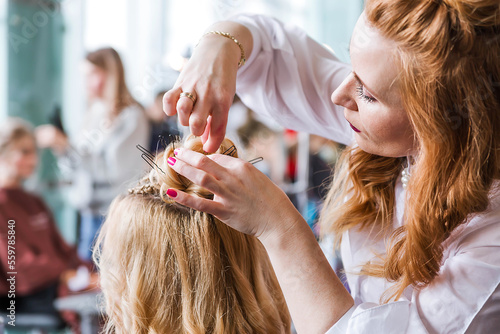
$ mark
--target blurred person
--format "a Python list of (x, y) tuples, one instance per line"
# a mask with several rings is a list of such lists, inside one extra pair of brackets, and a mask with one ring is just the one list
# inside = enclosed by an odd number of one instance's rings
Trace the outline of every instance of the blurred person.
[(113, 49), (108, 47), (88, 53), (85, 62), (86, 87), (88, 100), (88, 112), (80, 134), (75, 138), (70, 139), (56, 127), (49, 125), (40, 126), (35, 132), (40, 146), (51, 148), (59, 158), (59, 162), (63, 171), (70, 171), (72, 186), (70, 201), (78, 209), (81, 216), (78, 251), (81, 258), (91, 262), (91, 247), (95, 236), (103, 220), (103, 215), (107, 210), (113, 198), (127, 188), (127, 183), (137, 177), (143, 170), (144, 164), (142, 160), (133, 158), (137, 155), (136, 144), (148, 148), (150, 131), (146, 115), (141, 105), (133, 98), (126, 85), (124, 68), (119, 54)]
[[(127, 195), (117, 197), (111, 205), (110, 212), (99, 235), (95, 255), (100, 273), (102, 290), (105, 297), (105, 309), (109, 320), (104, 333), (208, 333), (212, 334), (235, 333), (290, 333), (290, 317), (283, 294), (264, 248), (257, 238), (238, 232), (219, 221), (215, 216), (181, 206), (169, 198), (165, 192), (171, 186), (207, 200), (214, 196), (211, 192), (194, 184), (168, 167), (175, 160), (173, 151), (182, 147), (203, 153), (201, 138), (190, 135), (184, 142), (177, 141), (170, 145), (156, 157), (156, 165)], [(217, 152), (238, 156), (232, 141), (226, 138)]]
[[(49, 209), (41, 198), (23, 189), (23, 181), (30, 177), (37, 167), (38, 159), (34, 136), (30, 125), (20, 119), (10, 118), (0, 126), (0, 262), (2, 269), (0, 273), (0, 306), (4, 313), (14, 300), (16, 313), (34, 313), (52, 315), (59, 318), (58, 312), (53, 305), (63, 276), (67, 277), (69, 271), (77, 268), (82, 262), (78, 257), (75, 249), (69, 246), (61, 236), (57, 228), (53, 217)], [(15, 292), (11, 288), (8, 272), (15, 272)], [(15, 253), (8, 253), (9, 248)]]

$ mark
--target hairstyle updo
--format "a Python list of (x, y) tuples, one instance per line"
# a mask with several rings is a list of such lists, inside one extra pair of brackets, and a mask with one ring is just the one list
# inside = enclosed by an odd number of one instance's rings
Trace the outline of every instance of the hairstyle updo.
[[(203, 144), (200, 138), (193, 135), (188, 135), (182, 144), (180, 141), (171, 144), (162, 152), (158, 154), (155, 160), (156, 166), (140, 181), (138, 186), (129, 190), (130, 193), (144, 193), (155, 194), (168, 203), (176, 203), (166, 195), (166, 190), (172, 188), (180, 190), (189, 194), (193, 194), (203, 198), (212, 199), (214, 195), (202, 187), (192, 182), (169, 167), (167, 161), (169, 157), (174, 157), (174, 150), (181, 147), (208, 155), (203, 149)], [(238, 157), (238, 154), (233, 142), (229, 139), (225, 137), (218, 150), (213, 154), (231, 153), (231, 156)]]
[[(264, 247), (255, 237), (243, 234), (227, 226), (212, 215), (182, 206), (165, 195), (166, 188), (174, 188), (209, 199), (214, 196), (208, 191), (194, 184), (168, 166), (167, 159), (174, 156), (173, 149), (181, 147), (204, 153), (200, 137), (188, 136), (184, 142), (173, 142), (156, 157), (154, 168), (129, 193), (114, 200), (98, 238), (94, 253), (94, 258), (99, 268), (107, 318), (105, 333), (204, 333), (290, 333), (291, 321), (284, 297)], [(232, 141), (225, 139), (217, 152), (223, 153), (229, 150), (236, 157)]]

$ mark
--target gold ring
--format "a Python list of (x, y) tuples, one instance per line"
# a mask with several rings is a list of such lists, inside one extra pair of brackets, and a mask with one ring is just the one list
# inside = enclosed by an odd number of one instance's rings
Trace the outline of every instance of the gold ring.
[(193, 96), (194, 95), (188, 92), (183, 92), (180, 94), (180, 98), (185, 97), (189, 98), (193, 102), (193, 106), (196, 102), (196, 98)]

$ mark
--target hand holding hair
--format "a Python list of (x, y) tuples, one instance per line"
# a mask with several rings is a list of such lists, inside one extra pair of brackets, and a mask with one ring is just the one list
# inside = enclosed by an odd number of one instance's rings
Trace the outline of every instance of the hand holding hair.
[(169, 167), (214, 194), (213, 200), (199, 197), (176, 189), (167, 189), (167, 195), (177, 202), (200, 211), (208, 212), (238, 231), (255, 236), (262, 240), (267, 238), (271, 233), (283, 233), (288, 227), (286, 223), (294, 224), (302, 218), (284, 192), (249, 162), (224, 154), (206, 155), (184, 148), (175, 150), (175, 158), (169, 158)]

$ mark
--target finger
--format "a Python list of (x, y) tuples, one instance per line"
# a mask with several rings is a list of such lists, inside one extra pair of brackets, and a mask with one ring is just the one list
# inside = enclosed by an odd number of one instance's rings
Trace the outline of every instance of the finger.
[(204, 144), (203, 149), (207, 152), (215, 152), (220, 146), (220, 145), (224, 139), (226, 130), (227, 120), (227, 113), (223, 112), (220, 110), (215, 110), (212, 114), (208, 139)]
[(200, 136), (204, 134), (207, 124), (207, 119), (209, 115), (210, 107), (210, 102), (207, 97), (202, 97), (194, 106), (191, 113), (189, 120), (189, 125), (191, 133), (196, 136)]
[(176, 107), (179, 96), (182, 91), (181, 87), (177, 87), (166, 92), (163, 97), (163, 111), (169, 116), (175, 115), (177, 111)]
[[(224, 195), (224, 188), (220, 182), (213, 176), (207, 172), (200, 169), (196, 168), (185, 162), (179, 159), (171, 157), (168, 160), (169, 166), (181, 175), (187, 178), (195, 184), (200, 186), (211, 192), (215, 195)], [(214, 162), (211, 163), (214, 164)]]
[(211, 154), (206, 157), (211, 160), (218, 165), (223, 168), (224, 172), (220, 180), (225, 184), (227, 179), (229, 179), (228, 175), (232, 175), (236, 174), (248, 176), (257, 171), (261, 173), (256, 167), (249, 162), (242, 159), (225, 154)]
[(190, 99), (186, 97), (180, 97), (178, 101), (176, 106), (180, 124), (184, 126), (189, 126), (189, 121), (193, 107), (193, 101)]
[[(216, 162), (211, 159), (207, 156), (201, 153), (186, 149), (177, 149), (174, 153), (177, 159), (174, 165), (171, 165), (172, 168), (182, 175), (183, 175), (195, 183), (204, 186), (193, 179), (191, 177), (195, 178), (194, 174), (202, 172), (210, 174), (215, 180), (222, 180), (227, 173), (227, 170)], [(183, 167), (183, 163), (194, 169), (190, 169), (187, 167), (183, 170), (179, 170)], [(206, 187), (209, 190), (215, 193), (217, 192), (216, 189), (212, 190)], [(184, 174), (186, 173), (191, 173), (188, 175)], [(210, 182), (212, 180), (205, 180)]]
[(199, 196), (192, 195), (176, 189), (169, 188), (166, 193), (169, 198), (180, 204), (187, 206), (196, 210), (208, 213), (218, 217), (222, 215), (224, 208), (222, 204), (215, 201), (199, 197)]
[(208, 139), (210, 131), (211, 124), (211, 120), (212, 116), (210, 114), (207, 119), (207, 123), (203, 134), (201, 136), (201, 140), (203, 145), (205, 144)]

